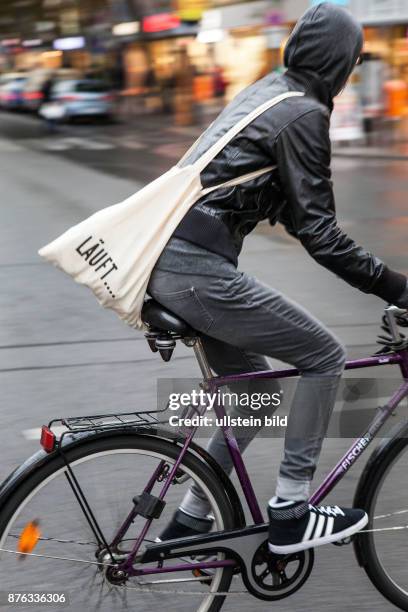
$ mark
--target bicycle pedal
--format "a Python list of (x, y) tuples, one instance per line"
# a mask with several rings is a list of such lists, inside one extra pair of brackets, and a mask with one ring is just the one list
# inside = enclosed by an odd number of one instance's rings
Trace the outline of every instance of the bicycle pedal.
[(197, 578), (201, 578), (203, 583), (208, 582), (213, 576), (209, 573), (205, 572), (205, 571), (198, 568), (194, 569), (192, 571), (193, 576)]
[[(208, 571), (198, 568), (196, 568), (192, 570), (192, 574), (197, 578), (202, 578), (203, 582), (207, 582), (209, 578), (213, 578), (213, 573), (211, 573), (211, 570), (206, 570)], [(238, 564), (237, 566), (233, 568), (233, 575), (237, 575), (237, 574), (241, 573), (241, 568)]]

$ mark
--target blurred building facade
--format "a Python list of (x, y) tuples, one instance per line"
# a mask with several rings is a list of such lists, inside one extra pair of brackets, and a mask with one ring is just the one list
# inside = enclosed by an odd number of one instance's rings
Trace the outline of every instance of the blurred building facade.
[[(316, 0), (250, 0), (238, 2), (234, 0), (3, 0), (0, 4), (0, 71), (70, 68), (89, 74), (98, 74), (110, 79), (127, 99), (142, 95), (148, 109), (179, 111), (182, 107), (186, 123), (195, 120), (190, 108), (195, 103), (202, 106), (218, 99), (229, 100), (241, 89), (269, 71), (281, 69), (283, 46), (296, 20), (310, 5), (317, 4)], [(339, 4), (349, 9), (365, 27), (365, 62), (354, 78), (355, 96), (365, 129), (372, 132), (379, 116), (386, 117), (393, 126), (393, 134), (403, 135), (408, 111), (408, 0), (336, 0)], [(348, 108), (343, 114), (350, 116), (354, 109)]]

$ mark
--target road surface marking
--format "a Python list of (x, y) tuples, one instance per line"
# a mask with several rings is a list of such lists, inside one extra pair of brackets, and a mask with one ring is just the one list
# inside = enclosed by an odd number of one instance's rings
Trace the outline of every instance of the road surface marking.
[(7, 139), (1, 138), (0, 141), (0, 153), (20, 152), (24, 151), (24, 148)]
[(114, 139), (119, 141), (115, 144), (117, 144), (117, 146), (122, 146), (122, 147), (134, 150), (138, 150), (146, 148), (146, 144), (136, 140), (131, 137), (125, 137), (123, 138), (119, 137)]
[[(74, 137), (62, 137), (57, 135), (53, 137), (34, 139), (23, 139), (21, 142), (29, 147), (46, 151), (65, 151), (74, 149), (91, 150), (110, 150), (115, 148), (115, 144), (84, 138)], [(23, 150), (22, 148), (18, 150)]]
[(63, 140), (71, 146), (76, 147), (83, 149), (94, 150), (106, 150), (114, 148), (115, 144), (104, 142), (98, 141), (86, 138), (74, 137), (67, 137)]

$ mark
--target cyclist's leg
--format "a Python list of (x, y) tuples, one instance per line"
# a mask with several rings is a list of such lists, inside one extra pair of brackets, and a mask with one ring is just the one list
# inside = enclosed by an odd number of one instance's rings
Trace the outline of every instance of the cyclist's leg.
[[(253, 371), (263, 371), (271, 368), (266, 358), (258, 354), (250, 352), (203, 334), (202, 339), (207, 358), (213, 371), (218, 375), (230, 375)], [(183, 511), (194, 517), (202, 517), (210, 512), (210, 504), (198, 487), (193, 485), (184, 498), (180, 506)], [(278, 381), (261, 379), (243, 383), (239, 382), (229, 386), (229, 391), (235, 394), (246, 393), (250, 398), (254, 393), (271, 395), (281, 389)], [(232, 469), (232, 461), (231, 456), (227, 448), (222, 430), (219, 427), (207, 445), (207, 450), (228, 475)], [(233, 430), (241, 452), (243, 452), (262, 427), (256, 426), (246, 427), (237, 425)], [(250, 406), (239, 402), (225, 408), (231, 417), (247, 417), (254, 413)], [(260, 406), (255, 413), (262, 421), (265, 416), (269, 416), (278, 408), (272, 404)]]
[[(274, 289), (270, 288), (251, 276), (237, 272), (234, 277), (222, 283), (229, 300), (221, 293), (208, 303), (209, 311), (215, 313), (214, 322), (209, 331), (212, 336), (223, 339), (231, 338), (234, 345), (281, 360), (298, 368), (301, 374), (291, 406), (285, 438), (285, 453), (280, 468), (276, 493), (279, 497), (295, 500), (306, 500), (310, 492), (310, 486), (334, 404), (337, 389), (346, 358), (345, 349), (335, 335), (301, 306)], [(211, 298), (212, 286), (206, 289)], [(213, 301), (217, 306), (211, 311)]]
[(240, 349), (277, 358), (298, 368), (302, 373), (292, 404), (286, 435), (284, 459), (281, 466), (278, 482), (277, 495), (303, 501), (308, 497), (310, 484), (330, 417), (340, 376), (345, 362), (345, 351), (338, 339), (316, 319), (296, 303), (250, 276), (239, 272), (231, 265), (223, 267), (218, 278), (203, 275), (181, 274), (161, 272), (154, 274), (150, 288), (153, 296), (200, 331), (222, 342), (232, 343)]

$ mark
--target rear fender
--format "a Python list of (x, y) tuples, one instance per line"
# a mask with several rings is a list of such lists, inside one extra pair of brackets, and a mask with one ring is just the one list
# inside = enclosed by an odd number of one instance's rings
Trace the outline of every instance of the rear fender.
[[(185, 439), (182, 436), (164, 428), (142, 427), (115, 431), (113, 435), (112, 431), (92, 432), (80, 432), (64, 436), (62, 446), (63, 450), (71, 449), (87, 440), (104, 437), (110, 437), (124, 435), (146, 436), (164, 439), (175, 444), (181, 448)], [(58, 449), (49, 454), (41, 448), (27, 459), (8, 476), (0, 486), (0, 509), (4, 505), (17, 488), (36, 471), (54, 458), (59, 453)], [(245, 518), (241, 502), (235, 489), (229, 477), (217, 462), (201, 447), (193, 442), (191, 442), (188, 450), (205, 463), (214, 474), (221, 482), (229, 500), (236, 527), (245, 527)]]

